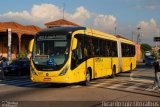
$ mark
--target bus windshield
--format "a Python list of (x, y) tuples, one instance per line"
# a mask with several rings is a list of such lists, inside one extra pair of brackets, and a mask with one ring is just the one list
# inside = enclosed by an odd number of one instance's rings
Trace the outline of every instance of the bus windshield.
[(69, 34), (37, 34), (34, 45), (34, 47), (32, 56), (34, 64), (37, 70), (49, 71), (53, 71), (61, 69), (67, 60), (69, 55), (70, 43), (71, 35)]

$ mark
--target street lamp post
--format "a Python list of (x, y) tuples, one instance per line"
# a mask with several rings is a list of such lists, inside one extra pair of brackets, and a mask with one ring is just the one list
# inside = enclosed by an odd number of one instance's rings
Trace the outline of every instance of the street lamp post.
[(138, 27), (137, 29), (138, 31), (137, 40), (137, 44), (139, 44), (140, 40), (140, 29), (142, 28)]
[(11, 61), (11, 42), (12, 32), (11, 28), (9, 28), (7, 29), (8, 35), (8, 60)]
[(114, 31), (115, 29), (115, 35), (117, 35), (117, 28), (116, 25)]
[(134, 43), (134, 32), (132, 30), (132, 40)]

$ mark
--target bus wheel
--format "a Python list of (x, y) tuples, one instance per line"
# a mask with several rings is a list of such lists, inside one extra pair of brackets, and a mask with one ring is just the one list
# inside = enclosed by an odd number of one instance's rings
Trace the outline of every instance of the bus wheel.
[(132, 69), (132, 63), (130, 64), (130, 68), (129, 72), (131, 73)]
[(91, 78), (91, 74), (88, 69), (86, 75), (86, 80), (84, 81), (84, 85), (87, 86), (91, 85), (90, 84)]
[(112, 70), (112, 73), (111, 78), (114, 78), (116, 73), (116, 67), (114, 66)]

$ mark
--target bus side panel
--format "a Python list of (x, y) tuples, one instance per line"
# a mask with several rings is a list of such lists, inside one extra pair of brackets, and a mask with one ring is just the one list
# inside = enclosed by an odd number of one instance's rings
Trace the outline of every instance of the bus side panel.
[(131, 60), (132, 66), (132, 70), (136, 68), (136, 57), (132, 57)]
[(95, 73), (95, 78), (106, 76), (111, 75), (111, 58), (101, 57), (97, 57), (95, 58), (94, 59), (94, 73), (95, 71), (94, 75)]
[(103, 65), (102, 63), (103, 67), (102, 76), (108, 76), (112, 74), (111, 60), (111, 58), (107, 57), (109, 58), (106, 57), (104, 58), (103, 59)]
[(94, 76), (95, 78), (102, 77), (103, 74), (102, 74), (104, 66), (103, 67), (104, 59), (101, 57), (95, 57), (94, 60)]
[(122, 60), (122, 72), (129, 71), (131, 68), (131, 63), (132, 65), (132, 70), (136, 68), (136, 57), (123, 57)]
[[(129, 71), (130, 69), (130, 68), (132, 61), (132, 57), (123, 57), (122, 60), (122, 72)], [(132, 63), (132, 65), (133, 65), (133, 64)]]

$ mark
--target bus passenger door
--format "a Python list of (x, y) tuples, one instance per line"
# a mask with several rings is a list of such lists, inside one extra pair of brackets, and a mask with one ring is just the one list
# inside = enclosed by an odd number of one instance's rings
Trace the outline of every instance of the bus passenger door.
[(72, 50), (71, 63), (71, 69), (72, 69), (74, 73), (73, 72), (74, 81), (77, 82), (84, 81), (85, 79), (86, 66), (86, 62), (84, 58), (83, 51), (83, 35), (80, 34), (76, 34), (75, 36), (77, 40), (77, 45), (76, 49)]
[(71, 66), (72, 64), (71, 69), (73, 70), (73, 74), (74, 82), (78, 82), (83, 81), (85, 80), (85, 76), (86, 66), (86, 61), (83, 62), (80, 58), (81, 57), (78, 58), (77, 54), (75, 59), (74, 60), (74, 55), (72, 55)]

